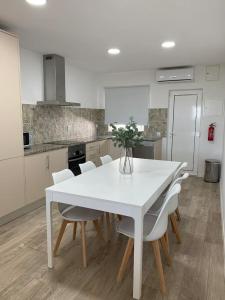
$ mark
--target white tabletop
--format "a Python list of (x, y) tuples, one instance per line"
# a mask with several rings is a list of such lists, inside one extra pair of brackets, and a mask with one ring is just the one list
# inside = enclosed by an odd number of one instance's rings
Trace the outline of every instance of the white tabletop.
[(47, 191), (66, 194), (76, 196), (80, 196), (84, 198), (89, 198), (107, 201), (132, 206), (143, 207), (149, 199), (151, 203), (148, 206), (153, 204), (157, 197), (170, 182), (173, 174), (179, 166), (180, 162), (140, 159), (134, 158), (134, 171), (132, 175), (122, 175), (119, 171), (119, 160), (116, 160), (110, 163), (97, 168), (78, 176), (60, 183), (48, 188)]

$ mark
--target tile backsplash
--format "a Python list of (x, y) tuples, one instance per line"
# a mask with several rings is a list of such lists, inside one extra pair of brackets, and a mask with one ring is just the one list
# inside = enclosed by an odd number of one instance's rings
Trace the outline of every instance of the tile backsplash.
[(155, 109), (149, 109), (148, 126), (145, 126), (145, 128), (144, 132), (146, 136), (155, 137), (156, 137), (159, 132), (161, 136), (162, 137), (166, 137), (167, 133), (167, 119), (168, 109), (166, 108), (157, 108)]
[[(104, 135), (108, 133), (108, 127), (105, 123), (105, 109), (92, 109), (71, 107), (49, 106), (40, 106), (25, 104), (23, 104), (23, 123), (24, 131), (30, 131), (33, 137), (33, 144), (37, 144), (66, 139), (83, 139), (95, 137), (97, 135)], [(154, 137), (159, 133), (163, 138), (167, 133), (167, 109), (161, 108), (157, 109), (149, 109), (149, 120), (144, 132), (145, 136)]]
[(66, 139), (76, 139), (89, 138), (93, 137), (97, 135), (104, 135), (107, 130), (107, 126), (104, 126), (105, 114), (103, 109), (91, 109), (71, 107), (49, 106), (40, 106), (25, 104), (23, 104), (23, 123), (24, 131), (28, 131), (32, 133), (33, 139), (33, 144), (37, 144)]

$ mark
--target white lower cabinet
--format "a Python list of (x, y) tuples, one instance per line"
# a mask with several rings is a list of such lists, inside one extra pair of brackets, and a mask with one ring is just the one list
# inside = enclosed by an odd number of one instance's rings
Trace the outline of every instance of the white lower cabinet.
[(28, 204), (45, 197), (45, 188), (53, 184), (52, 177), (52, 173), (59, 171), (68, 167), (67, 159), (68, 157), (68, 152), (67, 148), (63, 149), (27, 156), (25, 158), (25, 200), (26, 204)]
[(101, 164), (100, 157), (108, 154), (109, 155), (114, 159), (116, 159), (120, 157), (121, 149), (118, 147), (117, 146), (115, 147), (111, 139), (107, 139), (105, 140), (99, 141), (86, 144), (86, 161), (90, 161), (94, 162), (96, 166), (100, 166)]
[(94, 162), (97, 167), (101, 165), (101, 162), (100, 157), (110, 154), (109, 151), (109, 142), (111, 142), (107, 139), (105, 140), (93, 142), (86, 144), (86, 161), (90, 161)]
[(109, 154), (113, 159), (114, 160), (119, 158), (121, 154), (121, 148), (117, 147), (119, 146), (114, 146), (114, 144), (112, 140), (109, 140)]
[(20, 208), (25, 205), (24, 186), (25, 186), (24, 169), (24, 160), (23, 156), (18, 158), (14, 158), (6, 160), (0, 161), (0, 172), (1, 176), (0, 185), (0, 201), (1, 205), (0, 206), (0, 217), (4, 216)]

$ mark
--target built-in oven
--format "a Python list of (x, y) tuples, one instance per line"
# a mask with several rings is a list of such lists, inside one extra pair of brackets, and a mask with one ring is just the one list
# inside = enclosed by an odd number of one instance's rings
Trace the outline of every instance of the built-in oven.
[(23, 132), (23, 139), (24, 149), (29, 148), (30, 148), (30, 147), (32, 143), (32, 139), (31, 141), (32, 137), (30, 132)]
[(81, 174), (81, 171), (78, 165), (86, 162), (86, 157), (85, 144), (79, 144), (77, 145), (70, 145), (68, 148), (68, 165), (69, 169), (73, 172), (75, 176)]

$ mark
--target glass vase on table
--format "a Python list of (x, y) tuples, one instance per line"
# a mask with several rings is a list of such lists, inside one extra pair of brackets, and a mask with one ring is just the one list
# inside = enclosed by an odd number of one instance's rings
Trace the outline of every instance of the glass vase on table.
[(119, 168), (120, 173), (125, 175), (129, 175), (133, 173), (133, 159), (132, 148), (130, 147), (128, 148), (122, 148), (121, 153), (120, 159)]

